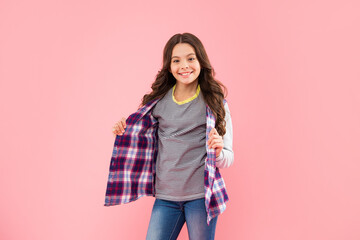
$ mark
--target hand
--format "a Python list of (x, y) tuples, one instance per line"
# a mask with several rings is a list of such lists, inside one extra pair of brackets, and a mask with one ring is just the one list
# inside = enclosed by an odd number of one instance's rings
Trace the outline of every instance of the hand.
[(126, 125), (126, 120), (123, 116), (123, 118), (115, 124), (112, 130), (113, 130), (113, 134), (114, 136), (118, 135), (122, 135), (125, 131)]
[(213, 128), (210, 132), (209, 134), (209, 138), (208, 142), (209, 148), (214, 148), (216, 153), (216, 157), (218, 157), (220, 154), (224, 146), (223, 139), (218, 133), (216, 129), (217, 128)]

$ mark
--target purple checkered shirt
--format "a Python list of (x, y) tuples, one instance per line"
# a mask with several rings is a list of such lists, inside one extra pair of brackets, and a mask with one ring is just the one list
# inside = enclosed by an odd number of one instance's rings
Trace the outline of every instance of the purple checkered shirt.
[[(123, 135), (117, 135), (115, 141), (110, 165), (104, 206), (110, 206), (128, 203), (136, 200), (143, 196), (155, 196), (155, 177), (156, 173), (155, 169), (156, 160), (158, 149), (158, 138), (157, 136), (158, 122), (152, 115), (151, 110), (159, 100), (159, 98), (148, 103), (129, 116), (126, 121), (127, 126)], [(223, 212), (226, 208), (226, 203), (229, 199), (227, 193), (224, 181), (219, 170), (215, 165), (216, 156), (215, 149), (209, 149), (206, 142), (207, 156), (205, 160), (204, 179), (205, 204), (207, 213), (207, 224), (209, 225), (210, 220)], [(208, 105), (206, 107), (206, 139), (207, 141), (210, 130), (215, 127), (215, 117)]]

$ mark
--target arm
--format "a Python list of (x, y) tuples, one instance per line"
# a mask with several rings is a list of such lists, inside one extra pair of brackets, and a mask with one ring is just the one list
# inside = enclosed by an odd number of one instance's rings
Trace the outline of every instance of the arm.
[(231, 116), (229, 108), (228, 103), (225, 103), (224, 107), (226, 112), (225, 116), (226, 126), (226, 133), (223, 137), (223, 140), (224, 146), (218, 157), (216, 157), (216, 167), (221, 168), (227, 168), (231, 166), (233, 164), (234, 160), (234, 153), (232, 149), (233, 143), (233, 132), (232, 125)]

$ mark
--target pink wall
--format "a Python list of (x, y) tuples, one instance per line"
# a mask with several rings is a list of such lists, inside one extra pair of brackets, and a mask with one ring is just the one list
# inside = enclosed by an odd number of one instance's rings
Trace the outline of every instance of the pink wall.
[[(204, 44), (219, 79), (229, 88), (228, 100), (233, 117), (235, 162), (231, 168), (222, 170), (230, 198), (227, 209), (218, 221), (216, 239), (273, 240), (360, 240), (359, 224), (360, 220), (360, 147), (360, 98), (359, 93), (360, 67), (360, 3), (356, 0), (295, 0), (215, 1), (92, 1), (1, 0), (0, 5), (0, 94), (1, 109), (0, 240), (53, 240), (144, 239), (154, 198), (145, 197), (130, 204), (112, 207), (103, 207), (109, 165), (114, 141), (111, 129), (115, 122), (134, 111), (147, 91), (161, 65), (161, 55), (165, 43), (174, 33), (191, 32), (198, 36)], [(187, 239), (185, 225), (179, 239)]]

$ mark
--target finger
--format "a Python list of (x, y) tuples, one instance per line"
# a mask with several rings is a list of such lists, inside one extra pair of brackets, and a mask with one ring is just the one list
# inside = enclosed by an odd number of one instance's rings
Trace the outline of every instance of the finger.
[(208, 141), (208, 145), (210, 145), (215, 138), (215, 136), (213, 135), (209, 137)]
[(112, 128), (112, 132), (115, 137), (117, 134), (117, 130), (115, 126)]
[(117, 127), (119, 126), (114, 126), (113, 131), (113, 133), (118, 134), (120, 132), (121, 132), (119, 128)]
[(219, 135), (213, 135), (209, 140), (208, 142), (209, 144), (213, 141), (215, 140), (219, 141), (223, 141), (223, 138)]
[(218, 139), (222, 139), (222, 136), (218, 135), (213, 135), (213, 138)]
[(214, 134), (215, 128), (212, 128), (210, 132), (209, 133), (210, 137), (211, 136)]
[(213, 139), (211, 137), (208, 141), (208, 145), (210, 149), (211, 147), (212, 141)]
[(119, 122), (117, 122), (113, 128), (113, 133), (120, 135), (122, 134), (123, 131), (124, 133), (123, 127), (119, 125)]
[(112, 131), (115, 135), (117, 133), (118, 129), (117, 130), (117, 126), (116, 123), (112, 129)]
[(118, 131), (114, 131), (116, 132), (113, 132), (113, 134), (117, 135), (121, 135), (119, 136), (123, 135), (123, 133)]
[(212, 148), (217, 149), (222, 149), (224, 145), (222, 144), (224, 143), (214, 143), (212, 146)]
[(208, 141), (210, 141), (213, 137), (213, 130), (211, 130), (208, 135)]
[(118, 129), (122, 134), (124, 132), (124, 128), (121, 123), (118, 125)]
[(215, 129), (217, 128), (213, 128), (214, 130), (214, 134), (218, 136), (220, 136), (217, 130)]
[(120, 121), (116, 124), (117, 126), (117, 128), (119, 132), (124, 132), (124, 128), (122, 122)]
[(219, 144), (223, 144), (223, 143), (222, 139), (213, 139), (210, 145), (210, 148), (214, 148), (214, 146)]
[(126, 119), (123, 117), (121, 121), (123, 128), (126, 128)]
[(214, 139), (212, 139), (208, 145), (209, 145), (209, 148), (213, 148), (212, 147), (214, 143)]
[(113, 135), (115, 135), (115, 136), (120, 134), (122, 133), (117, 130), (118, 129), (113, 128), (112, 131)]
[(224, 146), (223, 142), (214, 142), (212, 146), (215, 148), (216, 147), (223, 147)]
[(219, 135), (214, 135), (214, 137), (212, 138), (217, 139), (223, 141), (223, 137)]

